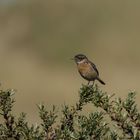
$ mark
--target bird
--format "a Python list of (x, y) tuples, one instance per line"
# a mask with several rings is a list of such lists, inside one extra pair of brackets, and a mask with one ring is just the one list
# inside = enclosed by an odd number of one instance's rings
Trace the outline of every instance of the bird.
[(94, 86), (94, 81), (97, 80), (102, 84), (105, 85), (105, 82), (101, 79), (100, 79), (98, 70), (95, 64), (89, 60), (86, 56), (87, 55), (82, 54), (79, 54), (75, 55), (73, 59), (76, 63), (77, 64), (77, 68), (81, 76), (88, 81), (88, 86), (92, 80)]

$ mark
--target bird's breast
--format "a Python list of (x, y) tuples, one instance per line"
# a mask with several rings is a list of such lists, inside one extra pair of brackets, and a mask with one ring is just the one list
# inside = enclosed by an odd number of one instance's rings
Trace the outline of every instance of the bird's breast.
[(91, 65), (90, 63), (83, 63), (76, 65), (78, 66), (78, 70), (82, 77), (88, 80), (92, 80), (96, 79), (96, 78), (98, 74), (97, 73)]

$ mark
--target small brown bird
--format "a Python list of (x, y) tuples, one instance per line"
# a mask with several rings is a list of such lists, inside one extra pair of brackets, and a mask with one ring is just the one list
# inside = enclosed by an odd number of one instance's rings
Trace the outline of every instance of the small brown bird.
[(74, 56), (74, 59), (77, 65), (78, 70), (81, 76), (88, 81), (88, 86), (89, 84), (92, 80), (94, 85), (94, 81), (97, 80), (102, 84), (105, 85), (105, 82), (100, 79), (98, 70), (97, 69), (95, 64), (94, 64), (89, 60), (88, 59), (85, 55), (81, 54), (77, 54), (79, 55)]

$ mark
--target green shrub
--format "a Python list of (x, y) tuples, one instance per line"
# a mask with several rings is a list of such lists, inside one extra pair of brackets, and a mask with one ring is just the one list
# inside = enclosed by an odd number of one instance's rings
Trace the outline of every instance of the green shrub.
[[(42, 104), (38, 105), (39, 113), (42, 122), (39, 126), (33, 125), (29, 125), (26, 119), (26, 113), (21, 113), (19, 117), (13, 115), (12, 110), (13, 105), (15, 101), (13, 97), (15, 93), (13, 90), (9, 90), (5, 91), (1, 90), (0, 93), (0, 114), (4, 121), (0, 123), (0, 140), (114, 140), (125, 139), (140, 140), (140, 114), (138, 111), (137, 106), (135, 102), (135, 93), (133, 92), (128, 93), (128, 96), (124, 100), (120, 98), (114, 98), (114, 95), (110, 95), (105, 92), (101, 91), (97, 85), (93, 86), (82, 85), (81, 89), (79, 91), (79, 101), (73, 106), (64, 105), (61, 110), (62, 118), (58, 119), (58, 110), (54, 105), (51, 111), (48, 111), (46, 107)], [(96, 107), (98, 111), (91, 112), (87, 115), (81, 115), (84, 107), (89, 103)]]

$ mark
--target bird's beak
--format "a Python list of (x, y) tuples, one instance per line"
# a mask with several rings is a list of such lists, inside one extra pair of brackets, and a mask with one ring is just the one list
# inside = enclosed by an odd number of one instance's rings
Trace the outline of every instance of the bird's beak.
[(72, 60), (74, 60), (74, 58), (69, 59)]

